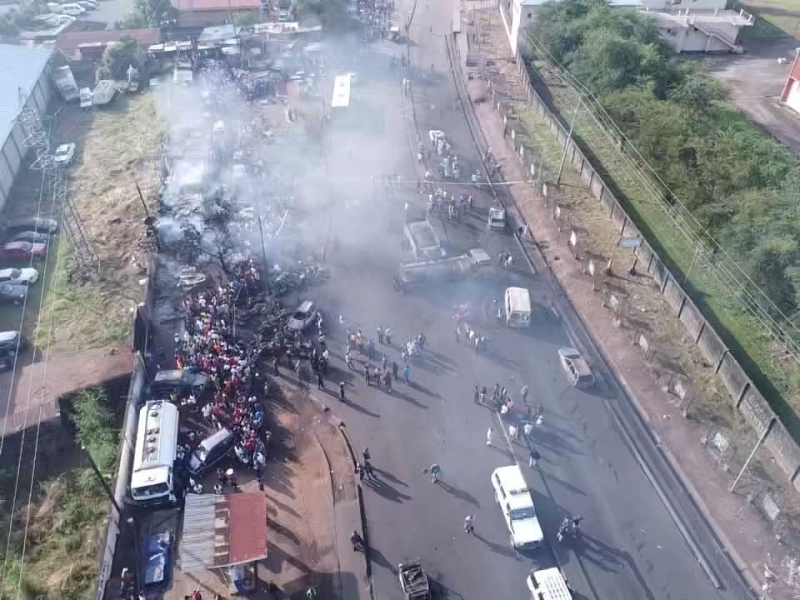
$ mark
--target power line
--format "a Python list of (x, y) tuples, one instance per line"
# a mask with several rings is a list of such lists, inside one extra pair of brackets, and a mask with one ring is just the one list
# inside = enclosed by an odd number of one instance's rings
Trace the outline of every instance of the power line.
[[(527, 31), (525, 37), (537, 57), (551, 73), (575, 93), (581, 93), (586, 100), (587, 109), (586, 113), (595, 123), (599, 132), (607, 138), (610, 146), (614, 148), (623, 140), (641, 164), (633, 163), (630, 156), (618, 149), (616, 155), (623, 160), (619, 166), (632, 185), (639, 185), (644, 193), (652, 196), (652, 200), (642, 199), (665, 212), (678, 231), (695, 246), (693, 262), (705, 267), (705, 272), (727, 291), (732, 293), (741, 306), (787, 350), (800, 363), (800, 330), (766, 293), (719, 243), (707, 229), (698, 221), (680, 198), (673, 192), (622, 131), (591, 91), (571, 74), (547, 49), (543, 42)], [(657, 239), (663, 245), (673, 245), (665, 239)], [(772, 316), (771, 311), (781, 317), (781, 321)], [(647, 169), (647, 174), (641, 171), (642, 165)], [(708, 262), (713, 256), (713, 265)], [(607, 129), (613, 130), (613, 136)]]

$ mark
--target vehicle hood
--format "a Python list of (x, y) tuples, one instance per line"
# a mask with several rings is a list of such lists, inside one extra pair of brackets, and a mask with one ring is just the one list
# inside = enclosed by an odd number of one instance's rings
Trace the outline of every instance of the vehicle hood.
[(19, 280), (29, 280), (35, 278), (38, 274), (36, 269), (32, 268), (22, 268), (20, 270), (21, 274)]
[(512, 535), (516, 545), (522, 545), (537, 544), (543, 542), (543, 532), (537, 517), (528, 519), (512, 520)]

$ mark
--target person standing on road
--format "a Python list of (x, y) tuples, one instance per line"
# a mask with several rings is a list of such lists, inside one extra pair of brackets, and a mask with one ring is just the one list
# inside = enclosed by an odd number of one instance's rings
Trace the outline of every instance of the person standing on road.
[(390, 327), (386, 327), (385, 331), (384, 332), (385, 344), (391, 346), (391, 337), (392, 333)]
[(364, 549), (364, 541), (357, 531), (354, 530), (350, 537), (351, 542), (353, 547), (353, 551), (356, 552)]
[(512, 442), (516, 440), (517, 438), (517, 427), (512, 424), (508, 426), (508, 432), (509, 438)]
[(398, 380), (398, 365), (396, 361), (392, 361), (392, 375), (394, 380)]
[(474, 388), (474, 401), (476, 404), (479, 403), (480, 399), (480, 391), (478, 386), (476, 385)]
[(456, 339), (456, 343), (458, 344), (460, 343), (461, 333), (461, 328), (460, 324), (458, 325), (457, 325), (455, 333)]
[(406, 384), (410, 386), (410, 375), (411, 369), (409, 365), (405, 365), (405, 366), (403, 370), (403, 376)]
[(381, 364), (381, 369), (384, 371), (386, 371), (387, 365), (387, 357), (385, 353), (384, 353), (382, 357)]
[(384, 333), (383, 329), (379, 326), (378, 326), (376, 331), (377, 333), (378, 343), (383, 345), (384, 341)]
[(539, 451), (534, 448), (532, 448), (529, 455), (529, 466), (531, 469), (536, 468), (541, 457)]
[(367, 386), (370, 386), (370, 368), (368, 363), (365, 367), (365, 372), (364, 370), (365, 377), (365, 381)]
[(429, 469), (431, 477), (431, 483), (438, 483), (441, 473), (441, 469), (438, 463), (433, 463)]
[(474, 519), (472, 515), (467, 515), (465, 518), (463, 527), (465, 532), (469, 534), (474, 534)]
[(524, 385), (521, 390), (521, 396), (523, 404), (527, 404), (527, 399), (529, 392), (529, 387), (528, 385)]
[(318, 388), (319, 390), (323, 390), (325, 389), (324, 380), (321, 372), (319, 371), (317, 372)]
[(528, 422), (526, 422), (523, 427), (523, 435), (524, 439), (529, 441), (532, 437), (533, 431), (533, 427), (532, 423)]
[(344, 382), (340, 382), (339, 386), (339, 390), (340, 394), (339, 394), (341, 402), (345, 402), (345, 386)]
[(490, 426), (487, 431), (486, 438), (486, 445), (489, 446), (492, 444), (493, 429), (494, 428)]

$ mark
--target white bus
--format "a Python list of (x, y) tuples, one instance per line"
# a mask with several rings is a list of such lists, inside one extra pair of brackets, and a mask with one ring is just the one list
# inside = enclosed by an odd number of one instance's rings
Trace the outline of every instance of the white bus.
[(132, 497), (135, 503), (147, 506), (173, 504), (176, 500), (173, 476), (173, 466), (177, 456), (178, 434), (178, 408), (167, 400), (149, 401), (140, 411), (130, 488)]
[(331, 105), (331, 111), (333, 115), (346, 112), (350, 105), (351, 73), (344, 75), (335, 76)]

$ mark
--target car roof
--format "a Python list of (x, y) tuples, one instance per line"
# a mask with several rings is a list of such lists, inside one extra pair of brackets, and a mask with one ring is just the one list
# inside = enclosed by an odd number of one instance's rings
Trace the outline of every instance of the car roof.
[(157, 381), (165, 381), (180, 380), (181, 376), (181, 370), (163, 370), (156, 373), (154, 380)]
[(215, 446), (228, 437), (232, 436), (231, 431), (226, 428), (224, 428), (217, 431), (207, 438), (202, 441), (200, 445), (207, 450)]
[(56, 152), (67, 151), (70, 147), (74, 145), (75, 144), (62, 144), (57, 147)]
[(579, 358), (581, 357), (580, 353), (577, 349), (573, 348), (562, 348), (558, 351), (560, 356), (564, 357), (575, 358)]
[(7, 268), (5, 269), (0, 269), (0, 277), (8, 276), (10, 277), (12, 272), (16, 270), (20, 270), (21, 272), (21, 269)]
[(510, 465), (512, 466), (501, 467), (494, 470), (493, 475), (497, 475), (500, 479), (505, 490), (509, 494), (529, 489), (521, 470), (518, 465)]
[(297, 311), (302, 312), (307, 312), (313, 307), (313, 303), (312, 301), (306, 300), (301, 303), (297, 310)]
[(527, 490), (524, 492), (510, 494), (505, 498), (511, 510), (534, 507), (533, 502), (530, 492)]

